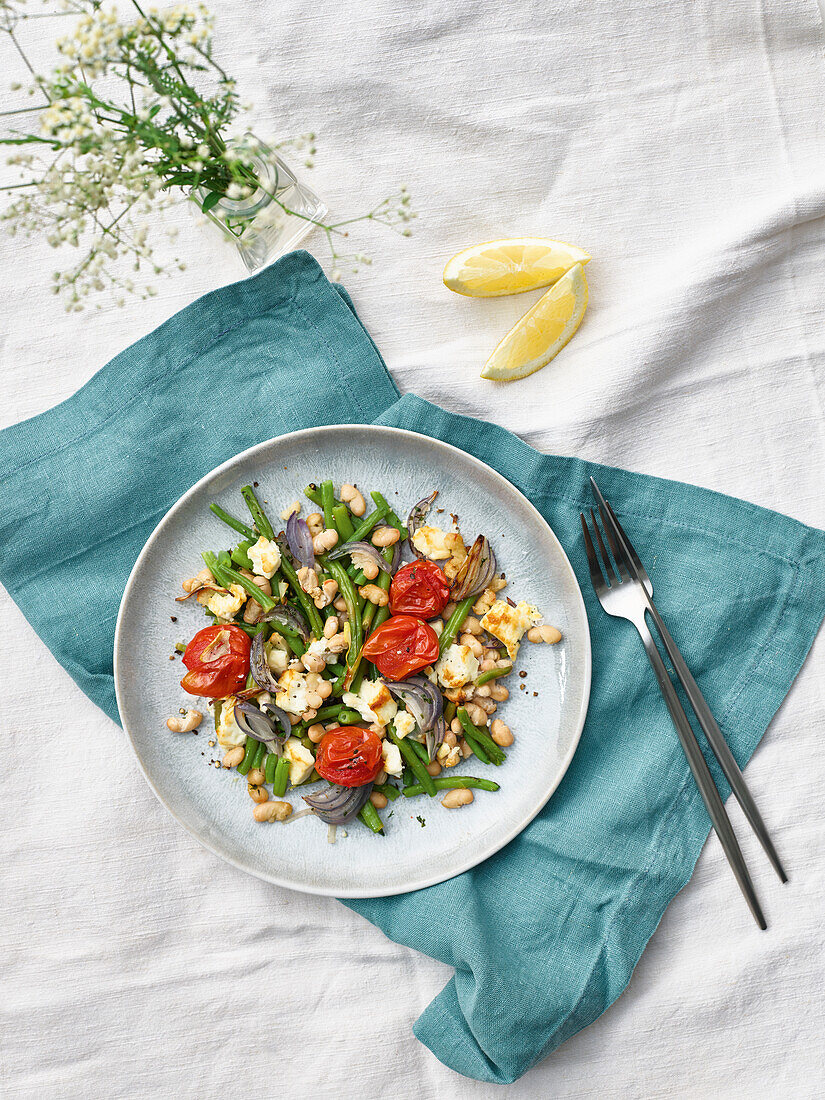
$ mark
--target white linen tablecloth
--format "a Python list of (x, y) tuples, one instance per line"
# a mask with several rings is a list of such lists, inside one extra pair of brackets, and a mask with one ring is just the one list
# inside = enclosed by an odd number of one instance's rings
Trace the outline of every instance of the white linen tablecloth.
[[(406, 182), (420, 216), (408, 241), (374, 226), (355, 226), (352, 243), (376, 261), (345, 282), (399, 384), (451, 409), (496, 420), (538, 447), (702, 484), (825, 526), (823, 376), (825, 357), (825, 98), (822, 21), (815, 0), (573, 0), (503, 4), (490, 0), (439, 3), (218, 0), (216, 51), (256, 107), (259, 133), (319, 133), (313, 184), (341, 214), (358, 212)], [(4, 594), (0, 598), (3, 757), (0, 844), (0, 1094), (4, 1097), (416, 1097), (494, 1098), (502, 1092), (450, 1072), (411, 1036), (411, 1023), (448, 978), (447, 968), (396, 945), (337, 902), (278, 890), (224, 865), (183, 832), (149, 792), (121, 732), (78, 691)], [(739, 832), (771, 925), (767, 935), (755, 929), (715, 838), (708, 842), (693, 880), (667, 911), (625, 994), (602, 1018), (507, 1090), (511, 1097), (820, 1097), (824, 1091), (825, 879), (822, 854), (824, 679), (822, 638), (746, 773), (792, 875), (781, 889), (747, 829)], [(55, 256), (41, 241), (4, 240), (0, 272), (1, 328), (0, 424), (29, 417), (71, 394), (111, 356), (204, 291), (244, 275), (238, 257), (183, 212), (178, 248), (190, 264), (151, 301), (67, 316), (47, 288)], [(449, 294), (439, 280), (445, 258), (474, 241), (519, 234), (557, 236), (591, 250), (589, 314), (572, 344), (545, 371), (507, 389), (477, 378), (488, 352), (534, 297), (471, 301)], [(37, 20), (20, 33), (43, 64), (66, 21)], [(43, 559), (59, 550), (60, 531), (43, 531)], [(9, 52), (0, 71), (23, 78)], [(323, 261), (325, 242), (316, 234), (308, 245)]]

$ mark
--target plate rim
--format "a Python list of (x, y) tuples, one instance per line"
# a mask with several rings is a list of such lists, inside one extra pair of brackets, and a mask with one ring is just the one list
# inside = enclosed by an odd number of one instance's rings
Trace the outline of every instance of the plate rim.
[[(521, 490), (490, 465), (459, 447), (423, 433), (390, 425), (348, 423), (312, 427), (281, 434), (255, 444), (235, 454), (202, 476), (173, 503), (160, 519), (144, 544), (129, 574), (119, 606), (115, 629), (113, 656), (113, 673), (116, 699), (122, 727), (143, 776), (158, 801), (182, 828), (207, 850), (241, 871), (280, 887), (311, 895), (350, 899), (362, 899), (402, 895), (452, 879), (489, 859), (517, 837), (544, 808), (562, 781), (578, 748), (588, 711), (592, 684), (592, 648), (589, 620), (581, 587), (565, 550), (549, 523)], [(138, 572), (168, 519), (186, 504), (202, 485), (238, 463), (273, 445), (301, 437), (311, 437), (349, 429), (413, 436), (458, 454), (495, 478), (511, 491), (518, 494), (549, 533), (572, 580), (585, 631), (584, 679), (575, 732), (556, 778), (538, 804), (502, 837), (496, 839), (482, 852), (461, 863), (447, 874), (435, 873), (403, 887), (384, 890), (350, 888), (346, 889), (299, 884), (250, 866), (244, 860), (222, 850), (187, 824), (164, 798), (148, 773), (127, 723), (121, 705), (121, 669), (120, 654), (125, 613)]]

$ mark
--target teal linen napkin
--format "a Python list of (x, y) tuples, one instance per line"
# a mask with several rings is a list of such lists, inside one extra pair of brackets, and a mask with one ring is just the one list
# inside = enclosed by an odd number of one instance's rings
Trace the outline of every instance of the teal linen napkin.
[[(543, 812), (503, 852), (449, 882), (407, 895), (346, 903), (400, 941), (454, 966), (455, 976), (417, 1021), (414, 1032), (446, 1065), (476, 1079), (509, 1083), (596, 1017), (618, 997), (671, 898), (688, 882), (710, 825), (637, 637), (629, 625), (610, 620), (598, 608), (587, 578), (577, 514), (590, 503), (586, 477), (594, 473), (652, 573), (659, 605), (741, 765), (748, 760), (804, 660), (825, 612), (825, 534), (778, 514), (698, 488), (537, 452), (499, 427), (452, 414), (396, 389), (344, 291), (329, 284), (311, 256), (298, 251), (253, 278), (205, 296), (112, 361), (72, 398), (48, 412), (0, 433), (0, 579), (38, 633), (84, 691), (117, 721), (112, 679), (112, 644), (118, 605), (129, 571), (151, 530), (183, 491), (214, 466), (256, 442), (309, 425), (377, 421), (445, 440), (490, 463), (526, 494), (552, 525), (578, 573), (591, 621), (594, 683), (587, 722), (570, 770)], [(62, 551), (45, 566), (39, 552), (44, 535)], [(711, 757), (720, 790), (729, 790)], [(731, 905), (742, 903), (731, 880)]]

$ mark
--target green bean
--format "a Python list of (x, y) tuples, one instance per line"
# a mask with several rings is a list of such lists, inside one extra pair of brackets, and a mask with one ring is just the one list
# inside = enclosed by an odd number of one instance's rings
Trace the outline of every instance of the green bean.
[(393, 785), (388, 783), (376, 784), (373, 787), (373, 791), (384, 795), (388, 800), (393, 801), (399, 797), (400, 793), (399, 789)]
[(380, 492), (374, 491), (370, 494), (377, 507), (383, 507), (385, 510), (386, 517), (390, 524), (395, 527), (400, 531), (402, 538), (406, 538), (408, 533), (406, 527), (397, 515), (391, 508)]
[(245, 689), (247, 690), (257, 685), (252, 674), (251, 669), (247, 674)]
[(274, 539), (274, 531), (270, 522), (259, 502), (252, 486), (248, 485), (241, 489), (242, 496), (246, 502), (258, 532), (268, 540)]
[(237, 767), (238, 774), (247, 775), (252, 766), (252, 762), (259, 743), (253, 738), (248, 737), (246, 741), (244, 756), (241, 762)]
[(484, 754), (487, 754), (497, 767), (505, 761), (505, 754), (486, 731), (476, 726), (470, 719), (465, 707), (461, 707), (456, 712), (464, 731), (465, 738), (479, 759), (483, 759), (482, 754), (478, 752), (475, 746), (480, 746)]
[(316, 747), (315, 743), (311, 741), (308, 735), (304, 734), (300, 738), (303, 747), (307, 749), (314, 754)]
[(270, 623), (273, 630), (285, 639), (293, 653), (298, 657), (302, 656), (306, 651), (306, 647), (298, 634), (282, 624), (274, 622)]
[(320, 638), (323, 633), (323, 622), (318, 611), (313, 602), (301, 586), (294, 568), (284, 555), (282, 555), (280, 569), (284, 577), (292, 588), (308, 620), (311, 632), (315, 637)]
[(372, 632), (374, 633), (390, 616), (389, 606), (379, 607), (372, 624)]
[(286, 791), (290, 768), (290, 763), (287, 757), (283, 756), (278, 759), (275, 769), (273, 780), (273, 794), (281, 798)]
[(248, 624), (241, 622), (235, 622), (231, 624), (238, 627), (242, 630), (249, 636), (253, 637), (259, 633), (266, 631), (268, 624)]
[[(339, 592), (345, 601), (349, 618), (351, 637), (347, 657), (347, 666), (352, 668), (360, 655), (363, 640), (361, 619), (358, 603), (358, 595), (347, 572), (341, 562), (327, 560), (326, 568), (338, 583)], [(317, 632), (320, 638), (323, 628)]]
[[(496, 792), (500, 789), (500, 785), (490, 780), (460, 775), (452, 777), (439, 777), (433, 781), (437, 790), (444, 790), (473, 788)], [(414, 797), (424, 793), (424, 788), (419, 784), (403, 788), (402, 793), (406, 798)]]
[(333, 507), (333, 515), (336, 527), (341, 537), (341, 542), (347, 542), (352, 540), (354, 529), (349, 510), (345, 504), (338, 504)]
[(408, 740), (410, 746), (425, 766), (430, 762), (428, 753), (424, 745), (420, 742), (413, 738)]
[(424, 764), (406, 740), (398, 737), (391, 723), (387, 728), (387, 735), (393, 743), (397, 745), (403, 757), (422, 787), (431, 797), (435, 795), (436, 790), (432, 778), (426, 770)]
[[(320, 487), (316, 483), (312, 483), (304, 489), (304, 495), (315, 504), (320, 507), (323, 507), (321, 491)], [(333, 504), (337, 506), (340, 502), (337, 498), (333, 498)]]
[(242, 568), (250, 570), (254, 570), (254, 565), (248, 554), (248, 550), (253, 544), (250, 540), (246, 540), (233, 549), (230, 553), (230, 557), (232, 562)]
[(362, 681), (363, 681), (367, 665), (367, 662), (359, 658), (359, 661), (354, 668), (350, 683), (348, 690), (353, 694), (358, 694)]
[[(362, 636), (362, 649), (364, 642), (375, 628), (388, 618), (388, 608), (379, 608), (376, 604), (366, 603), (361, 616)], [(382, 571), (376, 582), (379, 587), (386, 592), (389, 588), (391, 581), (390, 575)], [(393, 547), (387, 547), (382, 553), (387, 563), (391, 562), (394, 552)], [(360, 653), (353, 668), (353, 672), (357, 671), (363, 658)]]
[(316, 723), (338, 718), (339, 713), (343, 707), (339, 702), (322, 708), (318, 710), (315, 718), (312, 723)]
[(329, 722), (330, 718), (337, 718), (341, 711), (341, 703), (332, 703), (328, 706), (322, 706), (320, 710), (312, 720), (313, 723), (324, 722)]
[(266, 757), (264, 770), (266, 783), (271, 784), (274, 779), (276, 767), (279, 759), (274, 753), (268, 753)]
[(365, 539), (366, 535), (370, 533), (377, 524), (386, 517), (388, 507), (385, 502), (384, 506), (379, 506), (371, 513), (367, 517), (363, 518), (355, 529), (352, 536), (352, 541), (361, 541)]
[(512, 666), (505, 668), (497, 668), (491, 669), (483, 673), (476, 681), (476, 686), (481, 686), (495, 679), (508, 674), (512, 671)]
[(370, 628), (378, 608), (376, 604), (368, 603), (365, 608), (362, 617), (362, 630), (364, 639), (365, 641), (370, 632)]
[(220, 566), (217, 558), (215, 554), (211, 552), (203, 552), (201, 556), (207, 567), (219, 583), (225, 586), (226, 579)]
[(342, 707), (337, 718), (342, 725), (349, 725), (365, 721), (359, 712), (345, 707)]
[(260, 768), (262, 762), (266, 751), (266, 745), (262, 742), (257, 742), (258, 746), (254, 754), (251, 769), (256, 769)]
[(448, 699), (444, 706), (443, 716), (445, 725), (445, 727), (449, 728), (450, 724), (456, 713), (456, 703)]
[(321, 485), (321, 498), (325, 527), (337, 530), (333, 510), (334, 506), (334, 497), (333, 484), (331, 480), (325, 480)]
[(486, 764), (490, 764), (490, 759), (477, 740), (465, 732), (465, 741), (468, 746), (481, 763)]
[(471, 609), (475, 597), (468, 597), (457, 605), (444, 627), (439, 640), (439, 650), (442, 655), (453, 642)]
[(250, 527), (232, 516), (223, 509), (216, 503), (212, 502), (209, 507), (211, 511), (226, 524), (234, 530), (243, 535), (247, 539), (251, 539), (253, 543), (257, 538), (256, 532)]
[(383, 835), (383, 824), (377, 811), (371, 802), (368, 801), (358, 814), (358, 819), (376, 834)]
[(276, 605), (276, 601), (266, 594), (252, 581), (234, 569), (222, 567), (222, 571), (231, 583), (239, 584), (247, 593), (254, 600), (266, 611), (273, 610)]

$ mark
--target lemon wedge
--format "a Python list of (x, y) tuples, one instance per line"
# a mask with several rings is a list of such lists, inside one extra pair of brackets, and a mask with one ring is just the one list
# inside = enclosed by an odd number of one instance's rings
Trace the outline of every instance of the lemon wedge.
[(524, 378), (545, 366), (567, 343), (575, 333), (584, 315), (588, 301), (588, 287), (581, 262), (576, 264), (551, 287), (501, 340), (487, 361), (481, 373), (482, 378), (504, 381)]
[(577, 263), (586, 264), (591, 257), (581, 249), (558, 241), (543, 238), (523, 237), (482, 243), (459, 252), (448, 261), (443, 274), (444, 284), (452, 291), (470, 297), (498, 296), (521, 293), (551, 284), (560, 278)]

